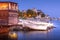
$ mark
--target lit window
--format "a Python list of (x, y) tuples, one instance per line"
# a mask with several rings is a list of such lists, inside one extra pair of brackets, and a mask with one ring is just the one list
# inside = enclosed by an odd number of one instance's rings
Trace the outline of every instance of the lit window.
[(7, 9), (8, 8), (8, 4), (6, 3), (0, 3), (0, 10)]

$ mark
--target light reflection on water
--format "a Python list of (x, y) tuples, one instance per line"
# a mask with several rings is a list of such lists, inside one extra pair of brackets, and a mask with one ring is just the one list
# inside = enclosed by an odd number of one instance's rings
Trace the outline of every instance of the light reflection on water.
[(18, 40), (38, 40), (36, 39), (41, 40), (48, 40), (48, 33), (52, 31), (50, 30), (46, 31), (35, 31), (23, 32), (18, 32)]

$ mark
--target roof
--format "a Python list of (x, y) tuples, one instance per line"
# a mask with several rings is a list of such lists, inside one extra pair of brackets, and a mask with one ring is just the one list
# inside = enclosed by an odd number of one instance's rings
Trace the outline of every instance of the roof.
[(6, 1), (0, 1), (0, 3), (11, 3), (18, 4), (16, 2)]

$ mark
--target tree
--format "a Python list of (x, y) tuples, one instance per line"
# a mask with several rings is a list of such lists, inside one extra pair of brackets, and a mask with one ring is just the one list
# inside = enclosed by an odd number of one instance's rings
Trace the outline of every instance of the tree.
[(27, 18), (27, 13), (25, 12), (22, 13), (23, 18)]
[(41, 17), (45, 17), (45, 16), (44, 12), (42, 15), (41, 13)]
[(18, 15), (19, 13), (18, 17), (22, 17), (22, 12), (20, 11), (18, 11)]
[(27, 10), (27, 15), (28, 17), (32, 17), (33, 11), (30, 9)]
[(40, 17), (45, 17), (44, 11), (43, 13), (42, 10), (38, 10), (37, 14), (40, 15), (42, 16)]
[(30, 17), (36, 17), (37, 16), (36, 12), (32, 11), (34, 10), (28, 9), (27, 12), (27, 16)]

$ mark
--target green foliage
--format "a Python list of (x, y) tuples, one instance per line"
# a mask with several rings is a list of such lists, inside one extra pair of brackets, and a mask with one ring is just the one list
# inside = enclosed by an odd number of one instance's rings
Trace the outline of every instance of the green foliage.
[(32, 16), (30, 17), (35, 17), (36, 16), (36, 12), (32, 11), (34, 10), (28, 9), (27, 12), (28, 17), (30, 15)]
[(45, 14), (41, 14), (41, 17), (45, 17)]
[(19, 11), (18, 13), (20, 18), (21, 16), (22, 18), (22, 12)]
[(26, 12), (22, 11), (23, 12), (19, 11), (19, 17), (24, 18), (29, 18), (34, 17), (34, 18), (39, 15), (41, 15), (41, 17), (45, 17), (46, 16), (40, 9), (39, 12), (36, 13), (36, 12), (30, 9), (29, 8)]

